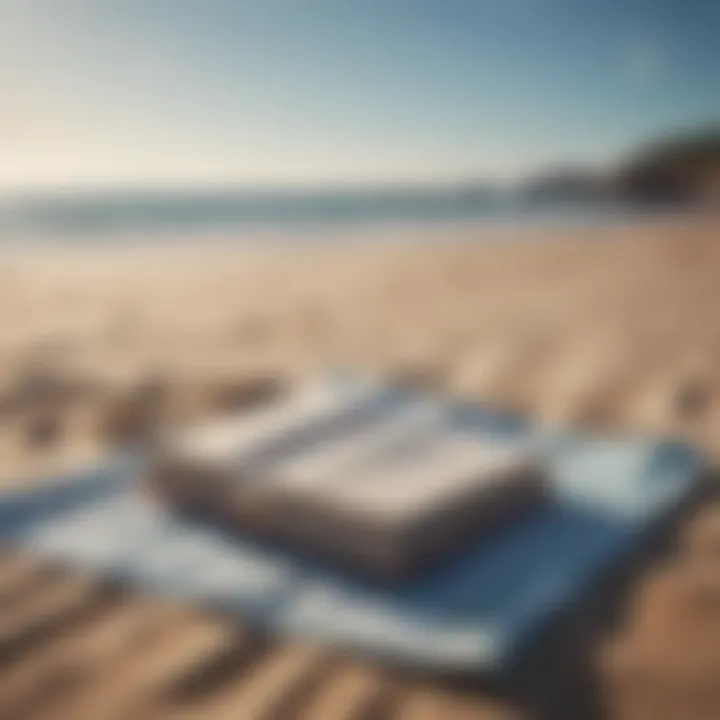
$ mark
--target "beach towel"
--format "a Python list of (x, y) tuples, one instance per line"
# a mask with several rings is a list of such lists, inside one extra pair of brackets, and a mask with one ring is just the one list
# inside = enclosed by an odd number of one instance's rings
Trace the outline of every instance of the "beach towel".
[[(550, 497), (525, 517), (453, 555), (448, 561), (395, 587), (380, 586), (312, 557), (239, 535), (174, 512), (153, 500), (143, 488), (144, 457), (130, 453), (115, 455), (93, 469), (73, 475), (50, 478), (29, 490), (0, 495), (0, 540), (5, 544), (151, 592), (230, 612), (281, 635), (306, 637), (404, 664), (446, 672), (501, 672), (515, 664), (533, 637), (559, 614), (576, 604), (606, 570), (636, 547), (657, 523), (689, 496), (703, 460), (689, 445), (643, 438), (595, 438), (540, 430), (518, 416), (433, 396), (445, 422), (491, 441), (526, 440), (544, 443)], [(409, 401), (413, 394), (386, 388), (387, 406)], [(327, 383), (347, 383), (353, 379), (330, 377)]]

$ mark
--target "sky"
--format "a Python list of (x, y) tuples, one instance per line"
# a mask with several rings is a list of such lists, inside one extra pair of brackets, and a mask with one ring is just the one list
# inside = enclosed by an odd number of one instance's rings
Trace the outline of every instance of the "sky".
[(639, 143), (665, 133), (720, 121), (720, 2), (716, 0), (0, 0), (0, 189), (59, 187), (437, 183), (483, 177), (513, 178), (553, 164), (588, 163), (605, 166)]

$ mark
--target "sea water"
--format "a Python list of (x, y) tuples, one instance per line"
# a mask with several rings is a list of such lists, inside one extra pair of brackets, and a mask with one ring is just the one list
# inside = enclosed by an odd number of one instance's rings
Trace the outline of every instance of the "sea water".
[(162, 192), (158, 191), (126, 192), (117, 191), (40, 194), (0, 198), (0, 242), (39, 240), (66, 242), (108, 242), (139, 241), (143, 243), (217, 238), (322, 237), (342, 237), (356, 229), (376, 236), (378, 228), (411, 228), (456, 225), (502, 225), (590, 224), (625, 221), (638, 215), (638, 210), (606, 202), (579, 203), (557, 202), (541, 205), (527, 202), (511, 191), (467, 189), (363, 189), (325, 191), (317, 190), (270, 190)]

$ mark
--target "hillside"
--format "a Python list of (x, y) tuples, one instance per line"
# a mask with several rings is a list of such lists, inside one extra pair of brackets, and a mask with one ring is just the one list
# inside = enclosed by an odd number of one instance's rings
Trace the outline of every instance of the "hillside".
[(623, 196), (633, 200), (657, 202), (670, 201), (699, 201), (720, 202), (720, 126), (700, 132), (676, 136), (653, 143), (643, 148), (620, 170), (617, 183)]

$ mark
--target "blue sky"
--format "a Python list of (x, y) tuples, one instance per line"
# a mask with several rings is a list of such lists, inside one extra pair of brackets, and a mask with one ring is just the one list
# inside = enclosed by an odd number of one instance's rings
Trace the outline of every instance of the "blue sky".
[(441, 182), (480, 176), (513, 177), (551, 163), (581, 161), (605, 164), (636, 143), (661, 133), (720, 120), (720, 3), (715, 0), (0, 0), (0, 186), (8, 188), (39, 186), (297, 184)]

